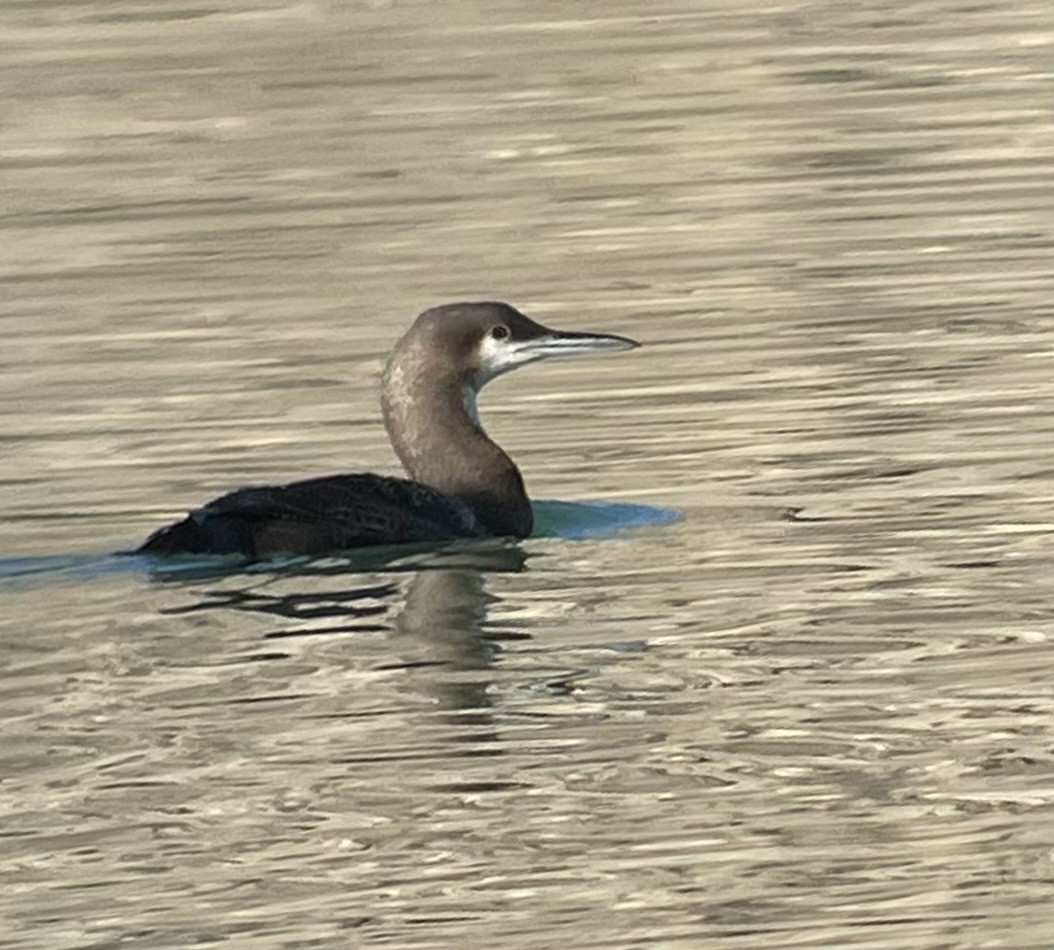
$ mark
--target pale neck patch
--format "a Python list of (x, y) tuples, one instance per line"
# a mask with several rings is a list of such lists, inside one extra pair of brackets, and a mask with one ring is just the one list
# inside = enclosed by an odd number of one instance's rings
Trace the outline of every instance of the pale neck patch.
[(471, 382), (466, 382), (462, 387), (462, 400), (465, 411), (473, 423), (477, 428), (481, 428), (478, 410), (476, 389)]

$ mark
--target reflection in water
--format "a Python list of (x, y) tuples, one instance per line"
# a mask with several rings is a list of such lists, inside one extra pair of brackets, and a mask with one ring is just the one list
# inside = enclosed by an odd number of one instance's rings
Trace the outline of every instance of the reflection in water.
[[(202, 598), (195, 603), (163, 609), (162, 613), (176, 616), (216, 610), (234, 610), (272, 615), (295, 623), (267, 633), (268, 639), (320, 634), (387, 630), (388, 626), (382, 623), (369, 623), (370, 618), (384, 617), (388, 608), (369, 602), (387, 599), (397, 593), (400, 587), (394, 582), (366, 586), (360, 585), (344, 590), (277, 592), (271, 588), (285, 585), (294, 577), (302, 580), (345, 576), (346, 568), (328, 567), (298, 567), (253, 579), (240, 588), (228, 589), (218, 580), (215, 588), (194, 591)], [(197, 572), (195, 576), (188, 578), (185, 573), (155, 575), (169, 585), (188, 586), (199, 584), (204, 578)], [(343, 622), (325, 624), (327, 620)], [(213, 568), (207, 576), (215, 576)]]
[(535, 521), (534, 537), (559, 537), (567, 539), (582, 539), (614, 537), (635, 528), (656, 527), (675, 522), (681, 516), (677, 510), (658, 506), (620, 502), (574, 502), (551, 500), (534, 500), (533, 505)]
[[(160, 582), (193, 595), (194, 602), (162, 608), (161, 613), (173, 617), (232, 610), (278, 618), (281, 624), (263, 635), (271, 641), (339, 634), (392, 632), (401, 639), (392, 646), (395, 652), (413, 657), (377, 666), (381, 670), (438, 668), (444, 674), (430, 678), (417, 676), (417, 683), (428, 683), (439, 709), (477, 711), (489, 706), (487, 678), (460, 679), (446, 675), (453, 671), (480, 671), (490, 667), (498, 640), (526, 636), (506, 633), (500, 636), (486, 630), (489, 595), (486, 589), (487, 574), (523, 572), (528, 557), (519, 545), (503, 540), (459, 544), (409, 555), (399, 550), (369, 552), (351, 559), (298, 562), (277, 568), (265, 562), (233, 574), (220, 562), (164, 566), (152, 576)], [(387, 580), (363, 584), (363, 570), (382, 571)], [(258, 658), (283, 659), (289, 655), (271, 650)]]
[[(403, 607), (395, 616), (394, 624), (399, 635), (413, 641), (409, 651), (416, 655), (415, 665), (436, 667), (444, 671), (444, 675), (424, 678), (440, 710), (466, 712), (458, 717), (461, 723), (490, 724), (485, 711), (492, 704), (489, 696), (490, 680), (484, 676), (460, 677), (445, 675), (451, 671), (463, 672), (484, 671), (492, 665), (499, 637), (487, 628), (487, 608), (491, 598), (486, 589), (486, 572), (521, 572), (526, 564), (526, 557), (516, 545), (488, 551), (458, 567), (440, 567), (416, 572), (409, 583)], [(480, 745), (480, 740), (487, 738), (476, 729), (461, 738), (479, 751), (475, 754), (494, 754), (492, 744)]]

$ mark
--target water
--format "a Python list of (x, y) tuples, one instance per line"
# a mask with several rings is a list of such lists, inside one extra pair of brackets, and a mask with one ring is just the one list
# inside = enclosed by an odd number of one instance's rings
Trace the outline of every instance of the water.
[[(1048, 947), (1054, 920), (1054, 606), (1054, 376), (1051, 40), (1048, 4), (640, 3), (446, 2), (346, 4), (267, 2), (61, 4), (4, 4), (0, 216), (0, 587), (4, 675), (0, 689), (0, 943), (4, 948), (279, 947)], [(548, 323), (638, 336), (641, 351), (534, 367), (487, 387), (481, 406), (486, 425), (519, 462), (542, 509), (532, 541), (255, 566), (156, 565), (110, 556), (193, 504), (237, 485), (352, 469), (394, 470), (375, 399), (385, 353), (416, 311), (440, 301), (505, 298)]]

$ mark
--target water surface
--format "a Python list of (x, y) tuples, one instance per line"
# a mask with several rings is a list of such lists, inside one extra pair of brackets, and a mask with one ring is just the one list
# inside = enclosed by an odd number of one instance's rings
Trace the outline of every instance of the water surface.
[[(445, 2), (345, 3), (71, 3), (8, 2), (3, 9), (0, 241), (0, 592), (4, 676), (0, 696), (0, 915), (4, 947), (759, 947), (1045, 947), (1054, 922), (1054, 607), (1054, 375), (1051, 40), (1048, 4), (640, 3)], [(389, 347), (416, 312), (439, 301), (504, 298), (547, 323), (637, 336), (641, 351), (533, 367), (490, 386), (481, 403), (486, 426), (518, 461), (543, 509), (539, 536), (525, 542), (216, 569), (109, 557), (192, 505), (238, 485), (353, 469), (395, 470), (376, 407), (377, 378)]]

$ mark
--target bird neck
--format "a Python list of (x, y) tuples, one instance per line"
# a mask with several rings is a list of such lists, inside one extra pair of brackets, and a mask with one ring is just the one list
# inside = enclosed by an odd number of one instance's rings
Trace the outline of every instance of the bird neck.
[(533, 526), (532, 511), (521, 474), (511, 459), (482, 429), (476, 409), (476, 389), (472, 382), (454, 373), (436, 375), (393, 359), (383, 375), (382, 406), (386, 429), (395, 451), (411, 479), (456, 497), (469, 506), (482, 525), (497, 536), (528, 536)]

